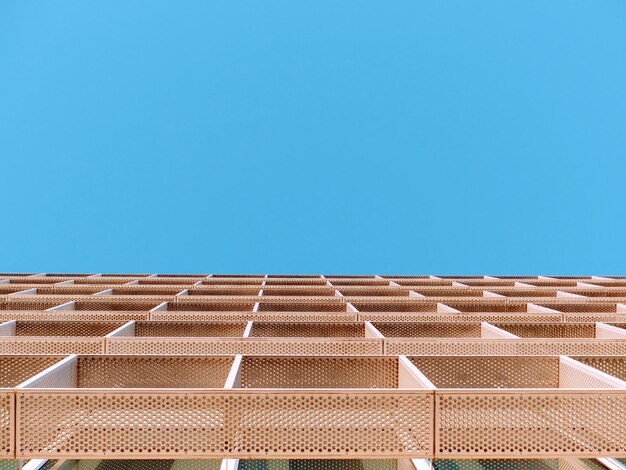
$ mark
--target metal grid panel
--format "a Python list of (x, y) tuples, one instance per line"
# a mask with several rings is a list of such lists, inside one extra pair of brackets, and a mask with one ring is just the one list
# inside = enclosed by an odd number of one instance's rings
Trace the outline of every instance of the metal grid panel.
[(595, 299), (590, 299), (583, 302), (570, 302), (566, 303), (561, 300), (561, 302), (547, 303), (544, 301), (538, 302), (537, 305), (553, 309), (565, 313), (613, 313), (617, 311), (616, 303), (612, 302), (594, 302)]
[(450, 297), (454, 298), (459, 297), (483, 297), (483, 289), (453, 288), (448, 287), (444, 288), (427, 288), (417, 287), (412, 289), (415, 292), (426, 297), (431, 297), (446, 298)]
[(254, 286), (250, 287), (244, 286), (196, 286), (189, 289), (188, 294), (189, 297), (196, 297), (195, 301), (200, 296), (205, 296), (209, 297), (214, 296), (257, 296), (262, 286)]
[(361, 338), (365, 336), (365, 323), (359, 323), (319, 322), (300, 323), (288, 322), (290, 323), (278, 322), (254, 322), (252, 326), (251, 337), (316, 337), (321, 338), (344, 337), (352, 337)]
[(245, 278), (208, 278), (202, 280), (200, 286), (248, 286), (252, 285), (260, 287), (264, 282), (264, 278), (251, 278), (253, 279)]
[(341, 302), (341, 299), (337, 298), (337, 301), (328, 300), (323, 302), (317, 301), (305, 302), (301, 300), (288, 302), (284, 301), (275, 302), (271, 302), (265, 299), (259, 303), (258, 311), (262, 312), (347, 312), (346, 305)]
[(222, 459), (209, 459), (187, 460), (183, 459), (169, 460), (164, 459), (158, 460), (127, 460), (122, 459), (118, 460), (65, 460), (54, 470), (220, 470), (222, 465)]
[(357, 287), (336, 287), (342, 295), (348, 298), (353, 297), (353, 298), (366, 297), (408, 297), (409, 295), (410, 289), (398, 287), (391, 287), (387, 286), (383, 287), (372, 287), (370, 286), (366, 287), (361, 286)]
[(59, 356), (0, 356), (0, 458), (9, 458), (13, 457), (15, 451), (14, 442), (14, 432), (16, 425), (15, 421), (14, 396), (12, 389), (22, 382), (57, 362), (62, 358)]
[(318, 338), (171, 338), (107, 338), (107, 353), (112, 354), (165, 354), (169, 355), (190, 354), (231, 355), (235, 354), (258, 355), (356, 355), (383, 354), (383, 341), (371, 338), (326, 338), (322, 341)]
[(170, 322), (140, 321), (135, 323), (134, 332), (134, 336), (139, 337), (242, 337), (247, 326), (247, 322)]
[(607, 390), (600, 394), (594, 391), (560, 391), (556, 389), (518, 393), (494, 390), (438, 392), (436, 396), (437, 422), (435, 427), (436, 453), (440, 456), (461, 458), (476, 457), (533, 457), (623, 455), (626, 436), (623, 424), (626, 417), (626, 394), (622, 391)]
[(48, 309), (61, 304), (62, 302), (49, 300), (43, 301), (38, 298), (37, 300), (29, 300), (33, 297), (30, 296), (26, 297), (18, 296), (16, 297), (10, 297), (9, 300), (0, 300), (0, 311), (19, 310), (31, 310), (44, 311)]
[(528, 324), (503, 323), (494, 325), (517, 336), (525, 338), (595, 338), (596, 334), (596, 324)]
[(366, 460), (354, 459), (316, 459), (310, 460), (293, 459), (289, 460), (240, 460), (238, 470), (398, 470), (398, 461), (391, 459), (382, 460), (380, 459), (370, 459)]
[(72, 337), (88, 337), (86, 336), (100, 337), (110, 333), (124, 324), (123, 322), (101, 322), (95, 321), (91, 322), (53, 321), (17, 321), (15, 325), (15, 336)]
[(127, 356), (82, 356), (78, 358), (77, 376), (77, 388), (223, 388), (232, 363), (232, 357), (214, 357), (174, 356), (170, 357), (142, 356), (133, 357)]
[[(575, 357), (576, 360), (595, 368), (620, 379), (626, 381), (626, 357)], [(626, 355), (625, 351), (622, 356)]]
[(442, 459), (433, 459), (433, 466), (434, 470), (562, 470), (557, 459), (517, 459), (513, 460), (503, 459), (450, 460)]
[(96, 277), (91, 277), (75, 279), (73, 284), (82, 285), (97, 285), (104, 284), (117, 285), (121, 285), (141, 279), (138, 277), (121, 277), (101, 276)]
[(428, 357), (420, 357), (412, 356), (409, 360), (438, 388), (548, 388), (559, 388), (559, 357), (554, 357), (456, 357), (452, 356)]
[(180, 302), (172, 303), (170, 301), (167, 305), (167, 311), (174, 312), (207, 312), (218, 311), (225, 312), (248, 311), (252, 311), (255, 302), (234, 302), (226, 300), (225, 301), (203, 302)]
[(326, 281), (330, 283), (334, 288), (348, 287), (355, 286), (353, 287), (361, 286), (365, 287), (378, 286), (389, 286), (391, 281), (382, 279), (360, 278), (326, 278)]
[(376, 322), (372, 325), (387, 338), (398, 337), (429, 338), (439, 337), (444, 338), (450, 338), (454, 337), (465, 338), (481, 338), (481, 323), (429, 323), (407, 322), (400, 322), (386, 323)]
[(178, 321), (182, 320), (189, 321), (247, 321), (251, 320), (266, 321), (293, 322), (309, 322), (332, 321), (336, 322), (353, 321), (357, 321), (357, 315), (347, 312), (329, 313), (307, 312), (251, 312), (246, 313), (238, 312), (200, 312), (196, 311), (184, 312), (160, 311), (155, 311), (151, 313), (151, 319), (162, 321)]
[(399, 312), (428, 312), (437, 313), (437, 302), (429, 301), (422, 301), (415, 299), (410, 300), (400, 299), (389, 299), (382, 301), (379, 299), (368, 299), (368, 301), (359, 300), (355, 300), (350, 303), (360, 312), (390, 312), (394, 313)]
[(20, 427), (18, 437), (18, 455), (22, 457), (54, 455), (64, 457), (88, 455), (93, 457), (106, 454), (108, 458), (149, 455), (156, 456), (264, 456), (332, 457), (430, 456), (432, 452), (432, 427), (433, 395), (431, 391), (385, 390), (353, 390), (347, 395), (328, 390), (286, 391), (223, 390), (195, 391), (109, 390), (81, 389), (77, 391), (22, 389), (16, 394)]
[(328, 286), (273, 286), (262, 286), (264, 297), (272, 296), (277, 297), (318, 297), (335, 296), (335, 289)]
[(511, 312), (522, 313), (527, 312), (527, 303), (523, 302), (514, 302), (507, 299), (487, 299), (483, 298), (480, 299), (450, 300), (446, 302), (446, 305), (462, 312), (467, 313), (498, 312)]
[(518, 355), (522, 356), (569, 355), (626, 355), (626, 341), (612, 340), (580, 339), (571, 339), (557, 340), (553, 339), (537, 340), (530, 339), (518, 340), (476, 340), (460, 338), (451, 339), (439, 338), (435, 339), (421, 338), (393, 338), (384, 340), (384, 350), (387, 355), (462, 355), (466, 356), (477, 355), (490, 355), (499, 356)]
[(49, 320), (70, 321), (120, 321), (124, 322), (132, 320), (148, 320), (150, 315), (148, 311), (82, 311), (66, 310), (44, 311), (13, 310), (11, 311), (0, 311), (0, 320), (4, 321), (11, 320), (28, 320), (45, 321)]
[(247, 357), (243, 358), (241, 370), (241, 388), (277, 388), (282, 389), (305, 388), (387, 388), (392, 389), (398, 387), (398, 363), (397, 358), (389, 357), (280, 357)]
[(79, 311), (148, 311), (154, 308), (160, 304), (163, 300), (156, 300), (148, 302), (132, 297), (128, 297), (123, 300), (112, 300), (106, 297), (98, 297), (94, 296), (86, 300), (84, 298), (75, 302), (74, 310)]
[(383, 322), (483, 322), (526, 322), (530, 323), (535, 322), (561, 322), (564, 316), (558, 313), (532, 314), (527, 313), (523, 314), (511, 313), (488, 313), (484, 314), (476, 313), (448, 314), (424, 313), (420, 312), (408, 313), (380, 312), (362, 312), (357, 315), (361, 321)]
[(303, 279), (297, 278), (269, 278), (265, 280), (265, 285), (272, 286), (280, 286), (278, 285), (287, 286), (289, 285), (294, 286), (306, 286), (325, 285), (327, 284), (327, 280), (320, 278), (307, 278)]
[(97, 354), (105, 352), (105, 341), (103, 337), (66, 337), (53, 339), (40, 337), (0, 337), (0, 354)]

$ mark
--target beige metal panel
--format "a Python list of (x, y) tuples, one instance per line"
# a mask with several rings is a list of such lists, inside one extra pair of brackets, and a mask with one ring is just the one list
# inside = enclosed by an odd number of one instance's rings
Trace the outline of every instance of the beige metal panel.
[(481, 338), (481, 324), (477, 322), (451, 322), (447, 323), (441, 322), (374, 322), (373, 325), (385, 338)]
[(574, 339), (529, 339), (507, 340), (494, 340), (455, 338), (451, 339), (441, 338), (385, 338), (384, 343), (385, 354), (392, 355), (400, 354), (411, 355), (441, 355), (450, 354), (467, 356), (472, 355), (485, 355), (502, 356), (511, 355), (534, 356), (557, 355), (594, 355), (598, 356), (619, 355), (626, 355), (626, 341), (620, 340)]
[(525, 323), (496, 323), (495, 326), (514, 335), (524, 338), (596, 338), (596, 323), (591, 323), (565, 324), (542, 323), (531, 324)]
[(621, 380), (626, 380), (626, 356), (626, 351), (620, 355), (615, 355), (608, 357), (573, 357), (578, 361), (602, 371)]
[(105, 352), (105, 335), (124, 325), (119, 322), (77, 322), (55, 321), (18, 321), (11, 323), (13, 327), (13, 336), (0, 336), (0, 353), (5, 354), (96, 354)]
[[(303, 373), (301, 381), (289, 381), (290, 374), (268, 381), (267, 374), (255, 375), (255, 358), (245, 358), (242, 373), (242, 386), (290, 384), (297, 386), (319, 383), (327, 376), (319, 373), (340, 361), (345, 367), (334, 367), (335, 384), (383, 385), (392, 388), (328, 389), (220, 389), (152, 388), (154, 384), (183, 387), (192, 382), (196, 387), (199, 374), (185, 363), (190, 357), (152, 357), (149, 376), (141, 357), (102, 357), (79, 358), (77, 366), (60, 371), (52, 380), (47, 377), (17, 390), (19, 425), (17, 447), (18, 457), (96, 457), (105, 455), (116, 458), (149, 456), (170, 457), (205, 457), (219, 456), (240, 457), (337, 457), (432, 456), (433, 392), (428, 390), (397, 389), (398, 380), (389, 372), (398, 370), (397, 358), (355, 359), (363, 365), (357, 369), (351, 358), (307, 358), (306, 374), (317, 374), (317, 379)], [(50, 385), (72, 383), (74, 374), (80, 388), (58, 389)], [(205, 363), (202, 376), (225, 378), (224, 372), (209, 373)], [(113, 384), (119, 387), (143, 387), (109, 389), (93, 388)], [(159, 360), (174, 364), (165, 373)], [(302, 357), (292, 365), (303, 371)], [(214, 357), (193, 358), (194, 361), (219, 360)], [(366, 373), (372, 382), (363, 379)], [(35, 388), (45, 383), (46, 388)]]
[(12, 310), (0, 311), (0, 321), (15, 320), (40, 320), (44, 321), (48, 320), (87, 321), (118, 321), (145, 320), (149, 320), (149, 312), (133, 311), (85, 311), (63, 310), (49, 310), (45, 311), (37, 310)]
[(302, 337), (329, 338), (365, 338), (365, 322), (306, 322), (302, 323), (298, 322), (265, 322), (255, 321), (252, 325), (250, 337)]
[(20, 355), (10, 356), (4, 355), (0, 357), (0, 458), (7, 459), (13, 459), (15, 455), (14, 439), (15, 441), (15, 398), (13, 388), (17, 386), (24, 381), (42, 371), (62, 359), (62, 356), (26, 356)]
[[(436, 395), (435, 454), (440, 457), (471, 458), (488, 457), (540, 457), (622, 455), (626, 454), (626, 430), (623, 425), (626, 414), (626, 383), (602, 376), (589, 368), (564, 368), (560, 357), (410, 357), (411, 361), (437, 386)], [(569, 388), (558, 388), (563, 383), (567, 383)], [(563, 373), (573, 377), (564, 378)]]
[(563, 318), (563, 314), (547, 314), (511, 313), (502, 312), (496, 313), (464, 313), (460, 314), (446, 313), (416, 312), (397, 313), (395, 312), (360, 312), (358, 315), (360, 321), (385, 322), (481, 322), (525, 322), (529, 323), (538, 322), (551, 322), (556, 323), (561, 322)]
[(337, 313), (301, 312), (270, 312), (212, 311), (152, 311), (150, 320), (167, 321), (246, 321), (252, 320), (288, 322), (310, 322), (331, 321), (340, 322), (357, 320), (357, 314), (345, 312)]
[(326, 338), (322, 339), (312, 338), (158, 338), (109, 338), (107, 342), (107, 354), (165, 354), (169, 355), (188, 354), (230, 355), (234, 354), (263, 355), (349, 355), (383, 354), (383, 341), (378, 339), (336, 338)]

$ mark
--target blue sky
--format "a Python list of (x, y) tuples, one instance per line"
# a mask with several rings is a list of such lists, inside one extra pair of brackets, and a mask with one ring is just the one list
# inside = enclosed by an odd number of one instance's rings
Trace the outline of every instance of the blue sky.
[(620, 0), (484, 1), (246, 1), (0, 1), (0, 184), (3, 206), (0, 236), (0, 271), (364, 273), (508, 274), (513, 273), (626, 274), (624, 171), (626, 167), (626, 3)]

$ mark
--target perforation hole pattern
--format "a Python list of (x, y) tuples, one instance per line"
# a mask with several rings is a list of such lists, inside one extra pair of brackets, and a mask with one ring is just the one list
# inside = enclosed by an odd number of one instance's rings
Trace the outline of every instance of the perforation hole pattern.
[(423, 323), (397, 322), (395, 323), (373, 323), (373, 326), (379, 330), (385, 337), (440, 337), (481, 338), (481, 327), (480, 323)]
[(556, 455), (619, 455), (624, 452), (623, 445), (626, 438), (626, 431), (622, 425), (626, 417), (626, 395), (619, 393), (592, 394), (588, 393), (546, 394), (540, 392), (520, 394), (500, 393), (485, 395), (449, 393), (441, 392), (436, 399), (439, 422), (435, 436), (438, 455), (453, 457), (481, 457), (530, 455), (552, 457)]
[(190, 460), (181, 459), (171, 460), (126, 460), (122, 459), (118, 460), (108, 459), (110, 460), (87, 460), (67, 461), (57, 470), (221, 470), (222, 459)]
[[(590, 366), (600, 370), (610, 375), (626, 381), (626, 358), (622, 357), (575, 357), (576, 360)], [(622, 353), (626, 356), (626, 350)]]
[(514, 312), (521, 313), (527, 311), (527, 303), (517, 303), (504, 300), (497, 300), (489, 301), (481, 299), (481, 300), (475, 302), (467, 301), (450, 301), (446, 302), (446, 305), (462, 312), (474, 313), (475, 312)]
[(436, 470), (560, 470), (558, 460), (554, 459), (521, 459), (517, 460), (489, 459), (465, 460), (457, 460), (433, 459), (433, 468)]
[(367, 302), (353, 301), (352, 304), (359, 312), (430, 312), (434, 313), (437, 312), (437, 302), (410, 301), (406, 300), (392, 301), (389, 298), (389, 301), (381, 302), (377, 302), (369, 301)]
[(110, 357), (103, 356), (99, 357), (80, 357), (78, 361), (78, 388), (222, 388), (225, 382), (232, 364), (232, 357)]
[(24, 381), (61, 360), (62, 356), (0, 356), (0, 388), (11, 388), (15, 387)]
[(13, 297), (8, 301), (0, 301), (0, 310), (26, 310), (43, 311), (53, 307), (59, 305), (64, 302), (54, 301), (24, 300), (17, 297)]
[(135, 337), (242, 337), (248, 323), (242, 322), (173, 322), (137, 322), (135, 325)]
[(173, 311), (177, 312), (186, 311), (252, 311), (255, 302), (240, 303), (234, 302), (176, 302), (174, 303), (168, 303), (167, 308), (168, 311)]
[(345, 358), (313, 358), (243, 357), (241, 373), (242, 388), (396, 388), (398, 384), (398, 365), (397, 358), (359, 358), (355, 357)]
[(569, 313), (614, 313), (617, 311), (616, 307), (616, 303), (594, 303), (587, 301), (589, 302), (573, 303), (542, 303), (538, 305), (556, 310), (560, 312)]
[(365, 337), (365, 325), (362, 323), (288, 323), (274, 322), (268, 323), (254, 322), (252, 329), (252, 337)]
[(397, 461), (392, 459), (386, 460), (377, 459), (367, 460), (352, 459), (304, 460), (298, 460), (293, 459), (289, 460), (243, 460), (239, 462), (239, 470), (395, 470), (398, 468)]
[(177, 394), (127, 394), (111, 392), (106, 394), (62, 394), (22, 393), (18, 395), (18, 411), (22, 425), (18, 435), (17, 450), (19, 457), (38, 457), (83, 455), (117, 457), (129, 457), (133, 455), (170, 456), (226, 456), (232, 454), (255, 456), (307, 457), (346, 456), (412, 456), (429, 455), (432, 451), (432, 396), (427, 394), (404, 393), (384, 394), (368, 392), (340, 396), (321, 393), (293, 395), (244, 393), (231, 395), (222, 392)]
[(92, 299), (88, 301), (76, 301), (74, 310), (79, 311), (148, 311), (158, 306), (161, 302), (157, 300), (153, 302), (145, 302), (137, 301), (137, 299), (133, 299), (120, 302), (112, 301), (105, 298), (96, 300)]
[(492, 389), (505, 388), (559, 388), (559, 360), (555, 357), (419, 357), (412, 356), (409, 360), (438, 388), (488, 388)]
[(69, 322), (47, 321), (18, 321), (16, 324), (16, 336), (22, 336), (81, 337), (97, 337), (104, 336), (125, 324), (121, 322)]
[(346, 307), (343, 303), (337, 302), (311, 302), (307, 303), (303, 302), (270, 302), (265, 300), (260, 302), (258, 312), (282, 312), (280, 311), (288, 312), (339, 312), (346, 311)]
[(212, 287), (203, 286), (199, 287), (195, 287), (189, 290), (188, 294), (190, 297), (207, 296), (256, 296), (259, 292), (261, 288), (260, 286), (256, 287), (233, 287), (219, 286)]
[(527, 338), (595, 338), (595, 324), (508, 324), (504, 323), (494, 325), (517, 336)]

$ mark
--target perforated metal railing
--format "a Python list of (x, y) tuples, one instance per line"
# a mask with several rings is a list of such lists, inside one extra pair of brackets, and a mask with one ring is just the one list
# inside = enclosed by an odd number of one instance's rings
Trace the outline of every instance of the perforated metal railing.
[(123, 325), (121, 322), (105, 322), (91, 321), (87, 322), (69, 321), (10, 321), (0, 325), (0, 354), (96, 354), (106, 352), (105, 345), (105, 336)]
[(0, 356), (0, 458), (13, 458), (15, 454), (15, 431), (17, 425), (15, 419), (14, 388), (27, 379), (42, 371), (60, 360), (62, 356)]
[(623, 452), (624, 428), (618, 423), (626, 417), (626, 383), (609, 377), (602, 377), (582, 364), (567, 358), (531, 357), (410, 357), (411, 361), (436, 385), (436, 424), (435, 429), (436, 453), (441, 456), (504, 456), (511, 457), (531, 454), (535, 456), (589, 455)]
[[(432, 413), (433, 395), (407, 367), (394, 357), (307, 357), (291, 358), (269, 357), (245, 357), (232, 372), (233, 358), (204, 356), (80, 356), (70, 358), (17, 390), (17, 413), (20, 424), (17, 440), (18, 456), (103, 456), (202, 456), (223, 455), (327, 456), (429, 455), (432, 451)], [(337, 387), (349, 387), (349, 394), (338, 392)]]

